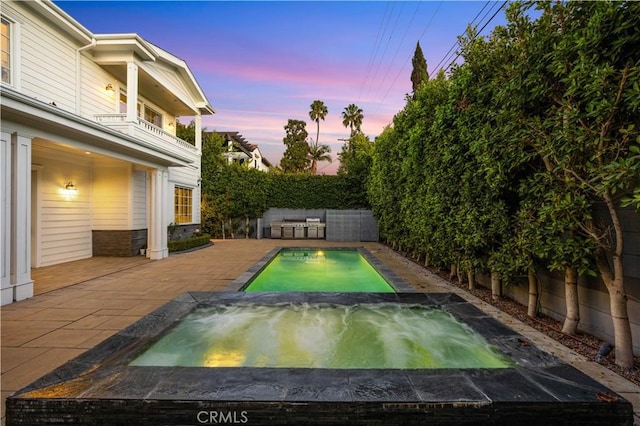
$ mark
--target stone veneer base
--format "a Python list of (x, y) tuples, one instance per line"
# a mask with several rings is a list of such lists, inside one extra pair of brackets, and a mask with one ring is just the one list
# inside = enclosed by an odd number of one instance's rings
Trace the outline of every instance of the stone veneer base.
[(146, 248), (147, 244), (147, 229), (142, 229), (138, 230), (92, 230), (92, 256), (120, 256), (124, 257), (131, 256), (135, 256), (140, 254), (140, 249)]

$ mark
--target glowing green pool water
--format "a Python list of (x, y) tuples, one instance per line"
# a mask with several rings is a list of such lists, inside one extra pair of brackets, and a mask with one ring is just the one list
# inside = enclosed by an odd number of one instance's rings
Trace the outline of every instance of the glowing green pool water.
[(357, 250), (284, 250), (279, 252), (276, 256), (257, 277), (253, 279), (245, 291), (250, 292), (261, 292), (265, 291), (282, 292), (298, 291), (297, 292), (396, 292)]
[(386, 368), (414, 369), (427, 368), (505, 368), (514, 365), (506, 357), (491, 346), (477, 333), (444, 310), (414, 306), (381, 304), (340, 306), (300, 304), (282, 305), (238, 305), (198, 309), (190, 314), (131, 364), (137, 366), (253, 367), (359, 369)]

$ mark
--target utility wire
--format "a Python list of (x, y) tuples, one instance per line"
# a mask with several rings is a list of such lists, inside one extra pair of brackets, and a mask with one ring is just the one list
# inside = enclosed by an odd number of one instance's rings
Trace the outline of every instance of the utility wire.
[[(455, 50), (454, 50), (458, 45), (459, 43), (456, 37), (456, 40), (452, 46), (434, 68), (436, 73), (439, 71), (440, 67), (446, 60)], [(471, 22), (471, 26), (472, 25), (484, 10), (492, 1), (488, 0), (482, 8), (476, 15)]]
[[(407, 34), (412, 25), (421, 4), (421, 2), (417, 2), (417, 5), (409, 23), (406, 27), (406, 29), (400, 42), (394, 54), (392, 59), (389, 63), (386, 71), (380, 85), (380, 90), (381, 90), (384, 83), (387, 79), (387, 77), (398, 54), (403, 44)], [(377, 91), (374, 99), (378, 98), (379, 92), (381, 91)]]
[(371, 85), (369, 85), (369, 89), (366, 94), (370, 93), (372, 86), (374, 86), (376, 82), (376, 78), (381, 65), (384, 61), (385, 56), (394, 32), (401, 14), (404, 7), (404, 3), (402, 3), (401, 8), (397, 15), (390, 32), (390, 34), (387, 40), (383, 51), (379, 61), (374, 72)]
[[(473, 37), (470, 41), (471, 41), (475, 40), (486, 27), (495, 17), (506, 5), (508, 2), (508, 0), (505, 0), (501, 6), (491, 17), (483, 26)], [(458, 52), (458, 53), (454, 59), (449, 64), (445, 70), (446, 73), (460, 56), (462, 52)]]
[[(399, 71), (391, 84), (380, 102), (379, 102), (375, 111), (377, 111), (388, 95), (393, 87), (394, 87), (399, 77), (403, 72), (406, 66), (410, 59), (410, 56), (408, 56), (404, 63), (402, 67)], [(418, 39), (421, 39), (433, 21), (439, 10), (442, 5), (443, 1), (440, 1), (437, 8), (431, 17), (425, 28)]]
[(360, 91), (358, 98), (358, 103), (361, 98), (366, 87), (367, 81), (372, 68), (375, 61), (383, 34), (386, 32), (386, 26), (390, 18), (391, 17), (387, 18), (387, 14), (389, 7), (389, 2), (387, 2), (386, 5), (382, 20), (381, 20), (373, 50), (369, 60), (361, 86)]

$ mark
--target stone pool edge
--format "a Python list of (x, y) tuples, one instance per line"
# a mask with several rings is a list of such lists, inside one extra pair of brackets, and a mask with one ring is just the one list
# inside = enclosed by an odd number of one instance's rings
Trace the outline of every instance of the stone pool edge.
[[(606, 421), (610, 424), (632, 424), (633, 410), (630, 403), (604, 386), (553, 356), (540, 350), (523, 337), (455, 294), (441, 293), (247, 293), (237, 292), (189, 292), (180, 296), (93, 348), (7, 398), (7, 424), (45, 424), (52, 419), (67, 419), (87, 423), (127, 417), (138, 419), (140, 424), (198, 424), (195, 416), (202, 411), (244, 411), (248, 417), (248, 424), (343, 421), (364, 424), (376, 420), (437, 423), (463, 414), (471, 423), (523, 421), (521, 415), (534, 416), (537, 422), (544, 420), (548, 423)], [(470, 326), (517, 363), (516, 367), (504, 369), (469, 369), (419, 370), (379, 369), (371, 370), (174, 367), (131, 367), (127, 365), (139, 353), (158, 339), (159, 335), (197, 307), (237, 304), (280, 304), (284, 303), (310, 303), (340, 305), (387, 303), (440, 307)]]

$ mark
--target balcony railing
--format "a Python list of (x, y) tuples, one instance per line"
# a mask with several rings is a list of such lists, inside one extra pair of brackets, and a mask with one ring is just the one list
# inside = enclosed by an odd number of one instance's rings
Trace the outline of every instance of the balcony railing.
[(166, 147), (185, 150), (197, 155), (197, 148), (193, 145), (167, 132), (155, 125), (139, 117), (133, 122), (127, 121), (126, 114), (115, 113), (109, 114), (96, 114), (94, 119), (98, 122), (110, 128), (141, 139), (147, 142), (151, 142)]

